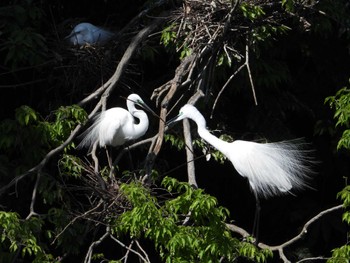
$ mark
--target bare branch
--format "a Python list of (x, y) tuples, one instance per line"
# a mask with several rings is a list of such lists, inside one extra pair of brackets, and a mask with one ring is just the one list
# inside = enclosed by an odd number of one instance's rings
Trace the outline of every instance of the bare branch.
[(135, 242), (137, 246), (142, 252), (145, 256), (145, 258), (148, 260), (145, 262), (150, 262), (148, 255), (146, 252), (139, 243), (138, 240), (135, 240)]
[(194, 159), (193, 152), (192, 140), (190, 131), (190, 127), (189, 120), (184, 118), (183, 123), (183, 130), (185, 142), (186, 148), (185, 146), (186, 152), (187, 164), (188, 182), (190, 185), (196, 187), (194, 188), (198, 188), (197, 181), (196, 183), (195, 167), (194, 162), (190, 161)]
[(236, 75), (244, 68), (246, 64), (245, 63), (241, 65), (229, 78), (225, 83), (219, 92), (214, 102), (210, 117), (211, 118), (213, 118), (213, 114), (214, 110), (216, 107), (216, 105), (221, 95), (227, 86)]
[(255, 104), (255, 105), (259, 105), (258, 104), (256, 96), (254, 84), (250, 68), (249, 59), (249, 46), (247, 42), (246, 47), (246, 59), (245, 64), (247, 69), (250, 82), (252, 90), (254, 100)]
[(126, 245), (112, 235), (111, 234), (109, 235), (111, 239), (112, 239), (116, 242), (121, 246), (131, 252), (138, 256), (142, 261), (143, 259), (143, 262), (150, 262), (147, 258), (143, 257), (140, 253), (133, 249), (131, 249), (131, 247), (126, 246)]
[(106, 231), (103, 236), (99, 237), (101, 238), (91, 243), (91, 245), (90, 245), (84, 261), (84, 263), (90, 263), (91, 261), (91, 259), (94, 247), (98, 246), (99, 244), (109, 236), (109, 231), (110, 233), (109, 227), (107, 227)]
[(26, 216), (26, 220), (30, 219), (32, 215), (37, 215), (37, 214), (34, 209), (35, 202), (36, 200), (37, 192), (41, 176), (41, 172), (40, 171), (37, 175), (36, 181), (32, 192), (32, 197), (30, 207), (30, 211), (27, 217)]
[[(279, 245), (273, 246), (268, 245), (263, 243), (258, 243), (258, 247), (264, 249), (268, 249), (272, 251), (278, 251), (280, 258), (284, 261), (282, 262), (288, 263), (290, 262), (286, 257), (284, 253), (284, 248), (291, 245), (292, 244), (301, 239), (307, 234), (309, 226), (318, 220), (323, 216), (327, 214), (343, 208), (343, 205), (338, 205), (322, 211), (305, 223), (301, 231), (298, 235), (283, 243)], [(233, 224), (226, 224), (227, 227), (233, 232), (237, 233), (243, 237), (246, 238), (246, 237), (251, 236), (247, 231)]]
[(172, 98), (177, 90), (181, 85), (183, 77), (188, 73), (189, 67), (193, 62), (195, 58), (195, 55), (190, 55), (183, 60), (180, 65), (177, 69), (174, 77), (171, 82), (171, 86), (167, 94), (163, 100), (162, 100), (160, 116), (159, 125), (158, 136), (156, 140), (155, 144), (150, 147), (146, 162), (146, 175), (143, 180), (148, 180), (150, 174), (156, 157), (159, 154), (163, 141), (165, 129), (165, 123), (168, 110), (167, 109)]
[(70, 225), (74, 224), (75, 221), (81, 218), (83, 218), (90, 214), (94, 211), (98, 209), (103, 203), (103, 200), (101, 199), (98, 204), (99, 205), (94, 206), (93, 208), (78, 216), (77, 216), (70, 221), (62, 230), (59, 234), (57, 234), (55, 238), (51, 243), (52, 244), (56, 243), (55, 242), (59, 237), (59, 236), (63, 234)]

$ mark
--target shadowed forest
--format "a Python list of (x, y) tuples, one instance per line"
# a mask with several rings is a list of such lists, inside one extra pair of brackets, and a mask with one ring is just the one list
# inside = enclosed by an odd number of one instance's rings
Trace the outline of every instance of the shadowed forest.
[[(349, 184), (350, 162), (350, 3), (345, 0), (281, 0), (192, 0), (70, 1), (7, 0), (0, 3), (0, 210), (0, 263), (17, 262), (307, 262), (349, 262), (350, 188)], [(241, 176), (224, 154), (202, 139), (193, 120), (178, 121), (169, 126), (165, 123), (177, 115), (184, 104), (193, 104), (204, 117), (209, 132), (227, 143), (239, 140), (262, 143), (289, 141), (298, 146), (300, 161), (305, 156), (306, 187), (260, 199), (260, 217), (258, 231), (253, 231), (257, 201), (246, 177)], [(150, 122), (145, 134), (114, 147), (91, 142), (91, 147), (78, 147), (99, 113), (115, 107), (126, 108), (127, 96), (136, 93), (153, 112), (136, 105), (136, 109), (144, 109)], [(263, 161), (267, 154), (259, 151), (253, 158), (237, 150), (237, 158), (251, 163), (253, 167), (242, 167), (248, 172)], [(79, 23), (90, 23), (96, 26), (94, 40), (88, 41), (87, 32), (75, 30)], [(135, 125), (142, 123), (142, 119), (134, 117)], [(107, 134), (96, 133), (96, 141)], [(288, 163), (289, 159), (281, 157), (278, 161)], [(278, 179), (270, 167), (271, 178)]]

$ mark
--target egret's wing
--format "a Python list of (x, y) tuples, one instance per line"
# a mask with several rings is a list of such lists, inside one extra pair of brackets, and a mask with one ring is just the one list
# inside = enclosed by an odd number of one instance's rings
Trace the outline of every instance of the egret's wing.
[(100, 146), (109, 145), (114, 146), (118, 146), (123, 144), (127, 141), (126, 131), (128, 131), (127, 127), (133, 123), (133, 119), (130, 113), (126, 110), (122, 108), (111, 108), (105, 112), (103, 117), (100, 119), (103, 119), (100, 124), (99, 133), (99, 138)]
[(260, 196), (268, 197), (274, 195), (285, 192), (289, 192), (293, 188), (302, 188), (307, 186), (306, 179), (309, 177), (310, 167), (306, 164), (311, 161), (307, 151), (306, 151), (301, 148), (302, 144), (293, 142), (263, 143), (259, 143), (237, 140), (230, 145), (233, 153), (228, 156), (236, 169), (242, 176), (247, 177), (253, 190)]
[(126, 141), (120, 135), (120, 131), (122, 127), (124, 121), (118, 118), (114, 118), (113, 121), (108, 121), (108, 119), (107, 119), (100, 124), (100, 134), (99, 138), (100, 138), (99, 142), (100, 146), (108, 145), (115, 146), (121, 145)]

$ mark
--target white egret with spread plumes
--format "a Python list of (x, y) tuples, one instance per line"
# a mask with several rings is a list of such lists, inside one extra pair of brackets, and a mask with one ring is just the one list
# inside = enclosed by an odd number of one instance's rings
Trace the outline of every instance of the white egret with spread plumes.
[(248, 179), (252, 191), (256, 199), (256, 203), (257, 207), (253, 230), (257, 230), (257, 224), (259, 220), (259, 197), (269, 197), (280, 194), (291, 192), (292, 188), (299, 189), (308, 186), (307, 181), (310, 170), (308, 163), (310, 159), (307, 151), (303, 150), (301, 144), (297, 144), (292, 141), (286, 141), (271, 143), (258, 143), (249, 141), (237, 140), (230, 142), (224, 141), (216, 137), (209, 132), (206, 127), (206, 121), (202, 114), (192, 105), (186, 104), (180, 110), (178, 115), (167, 123), (168, 125), (174, 122), (187, 118), (193, 120), (197, 125), (199, 136), (226, 156), (230, 160), (237, 171), (240, 175)]
[(84, 45), (89, 44), (91, 45), (96, 44), (100, 44), (100, 45), (104, 44), (109, 41), (109, 40), (115, 36), (115, 34), (109, 31), (93, 25), (90, 23), (81, 23), (77, 25), (76, 25), (69, 35), (64, 38), (68, 39), (71, 44), (76, 46), (77, 45), (81, 46)]
[[(135, 108), (136, 104), (153, 113), (153, 112), (144, 102), (138, 94), (132, 94), (127, 97), (127, 110), (123, 108), (117, 107), (109, 109), (100, 113), (94, 118), (94, 122), (81, 136), (83, 138), (78, 148), (87, 147), (91, 148), (97, 141), (100, 147), (103, 147), (107, 145), (114, 146), (118, 146), (122, 145), (128, 141), (137, 139), (144, 135), (148, 129), (149, 121), (146, 113), (143, 110)], [(138, 123), (134, 122), (136, 117), (138, 119)]]

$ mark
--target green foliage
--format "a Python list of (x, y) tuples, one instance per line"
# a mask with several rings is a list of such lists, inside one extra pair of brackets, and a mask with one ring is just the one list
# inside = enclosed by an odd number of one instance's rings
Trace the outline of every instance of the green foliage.
[(162, 31), (161, 39), (160, 40), (162, 44), (166, 47), (167, 47), (175, 43), (176, 38), (175, 25), (173, 24), (168, 25), (170, 26), (165, 27)]
[[(215, 149), (208, 144), (203, 140), (201, 139), (196, 139), (198, 140), (194, 140), (193, 143), (195, 146), (199, 147), (206, 156), (207, 160), (209, 160), (211, 156), (212, 157), (213, 157), (215, 161), (220, 162), (218, 163), (223, 164), (226, 159), (226, 156), (224, 155), (219, 151)], [(221, 138), (219, 139), (225, 140), (225, 135), (223, 135), (219, 137)]]
[(290, 28), (284, 25), (280, 25), (276, 26), (277, 25), (265, 24), (267, 25), (262, 25), (252, 30), (252, 38), (253, 42), (264, 41), (270, 39), (275, 36), (279, 34), (286, 34), (290, 29)]
[(25, 105), (17, 109), (16, 110), (15, 115), (16, 119), (21, 126), (27, 126), (30, 122), (34, 123), (37, 119), (38, 121), (38, 113), (37, 113), (32, 109), (29, 107)]
[[(46, 124), (40, 115), (32, 109), (27, 106), (22, 106), (16, 110), (15, 119), (13, 120), (7, 119), (0, 122), (0, 154), (1, 158), (9, 158), (11, 161), (5, 165), (8, 171), (14, 171), (15, 173), (19, 173), (33, 165), (34, 163), (39, 161), (46, 153), (49, 147), (49, 130)], [(13, 166), (13, 170), (9, 168)]]
[[(337, 149), (343, 148), (350, 151), (350, 128), (349, 130), (350, 122), (350, 89), (345, 87), (336, 92), (335, 96), (330, 96), (325, 99), (325, 103), (329, 104), (331, 108), (335, 110), (334, 117), (337, 121), (335, 126), (342, 126), (346, 128), (338, 142)], [(326, 262), (333, 263), (339, 262), (350, 263), (350, 244), (346, 244), (338, 248), (332, 249), (332, 257)], [(350, 187), (348, 184), (344, 189), (337, 194), (337, 197), (342, 200), (345, 211), (342, 217), (343, 221), (350, 225)]]
[(36, 163), (41, 160), (50, 149), (59, 145), (64, 142), (76, 125), (86, 121), (87, 115), (84, 110), (74, 104), (73, 106), (61, 107), (54, 113), (55, 119), (53, 122), (49, 122), (43, 119), (41, 115), (26, 105), (16, 109), (14, 120), (7, 119), (0, 122), (0, 161), (9, 158), (12, 160), (5, 166), (3, 171), (6, 171), (5, 167), (9, 165), (15, 167), (17, 173), (29, 168)]
[(349, 263), (350, 261), (350, 245), (344, 245), (344, 246), (332, 250), (332, 257), (326, 261), (328, 262), (326, 263)]
[(0, 224), (1, 240), (0, 250), (4, 250), (4, 252), (8, 248), (11, 253), (13, 253), (19, 250), (22, 257), (29, 256), (39, 256), (39, 254), (41, 258), (44, 252), (42, 248), (38, 243), (38, 240), (36, 236), (36, 233), (40, 232), (43, 222), (40, 218), (33, 217), (28, 220), (20, 220), (18, 213), (0, 211)]
[(181, 137), (170, 134), (164, 134), (164, 138), (165, 142), (170, 142), (172, 146), (175, 146), (178, 150), (182, 150), (184, 148), (185, 144), (184, 140)]
[(62, 157), (59, 162), (60, 173), (65, 175), (72, 176), (76, 178), (78, 178), (80, 177), (82, 173), (83, 167), (81, 159), (73, 155), (65, 154)]
[(343, 221), (350, 225), (350, 211), (347, 210), (350, 208), (350, 185), (347, 185), (344, 189), (337, 194), (337, 197), (341, 199), (344, 207), (347, 211), (344, 212), (343, 217)]
[(0, 8), (0, 30), (2, 34), (0, 45), (0, 51), (6, 51), (5, 64), (11, 65), (12, 69), (19, 66), (30, 65), (30, 66), (37, 65), (45, 61), (48, 53), (48, 48), (44, 36), (39, 33), (40, 24), (43, 19), (44, 14), (42, 10), (33, 4), (33, 1), (29, 0), (22, 0), (16, 4), (5, 6)]
[(347, 87), (345, 87), (336, 92), (335, 96), (330, 96), (325, 99), (325, 103), (329, 104), (330, 107), (335, 110), (334, 117), (337, 121), (336, 123), (336, 127), (339, 126), (345, 127), (346, 129), (343, 133), (338, 143), (337, 148), (338, 150), (342, 148), (349, 149), (350, 149), (350, 128), (349, 130), (350, 124), (350, 89)]
[(165, 27), (162, 31), (162, 33), (160, 41), (164, 46), (168, 48), (168, 50), (176, 50), (177, 53), (180, 53), (179, 58), (182, 59), (192, 54), (192, 49), (188, 47), (185, 40), (183, 39), (179, 39), (177, 38), (176, 29), (176, 25), (174, 24), (170, 24), (169, 26)]
[(256, 260), (259, 262), (265, 262), (270, 253), (262, 251), (254, 246), (250, 247), (245, 243), (241, 243), (237, 239), (232, 237), (224, 222), (229, 214), (227, 209), (219, 206), (216, 198), (206, 194), (202, 189), (193, 189), (188, 183), (180, 182), (173, 178), (165, 177), (161, 184), (175, 197), (161, 203), (152, 195), (150, 190), (137, 183), (125, 184), (121, 185), (121, 190), (132, 205), (132, 210), (123, 213), (114, 223), (113, 232), (120, 235), (123, 233), (128, 234), (133, 238), (145, 237), (153, 241), (162, 258), (167, 262), (218, 262), (222, 257), (232, 262), (236, 257), (241, 256)]
[(287, 10), (285, 11), (293, 12), (294, 10), (294, 0), (282, 0), (282, 6)]
[[(268, 23), (264, 22), (260, 25), (254, 26), (251, 32), (251, 39), (253, 43), (270, 39), (274, 36), (280, 34), (284, 34), (288, 32), (290, 28), (285, 25), (281, 24), (280, 25), (273, 23)], [(244, 17), (248, 18), (252, 22), (253, 22), (259, 19), (263, 19), (266, 14), (262, 8), (262, 6), (256, 5), (251, 4), (244, 1), (240, 6), (240, 10), (242, 11)], [(286, 3), (293, 2), (294, 1), (284, 1), (287, 6), (291, 5)]]
[(55, 121), (50, 125), (51, 139), (56, 142), (56, 146), (57, 145), (61, 144), (70, 134), (73, 129), (79, 124), (83, 123), (87, 118), (87, 114), (83, 109), (76, 105), (70, 105), (72, 106), (60, 107), (55, 113)]
[(266, 14), (265, 13), (263, 10), (261, 6), (251, 4), (246, 2), (242, 2), (241, 6), (240, 4), (240, 9), (245, 17), (252, 21), (252, 22), (259, 18)]

